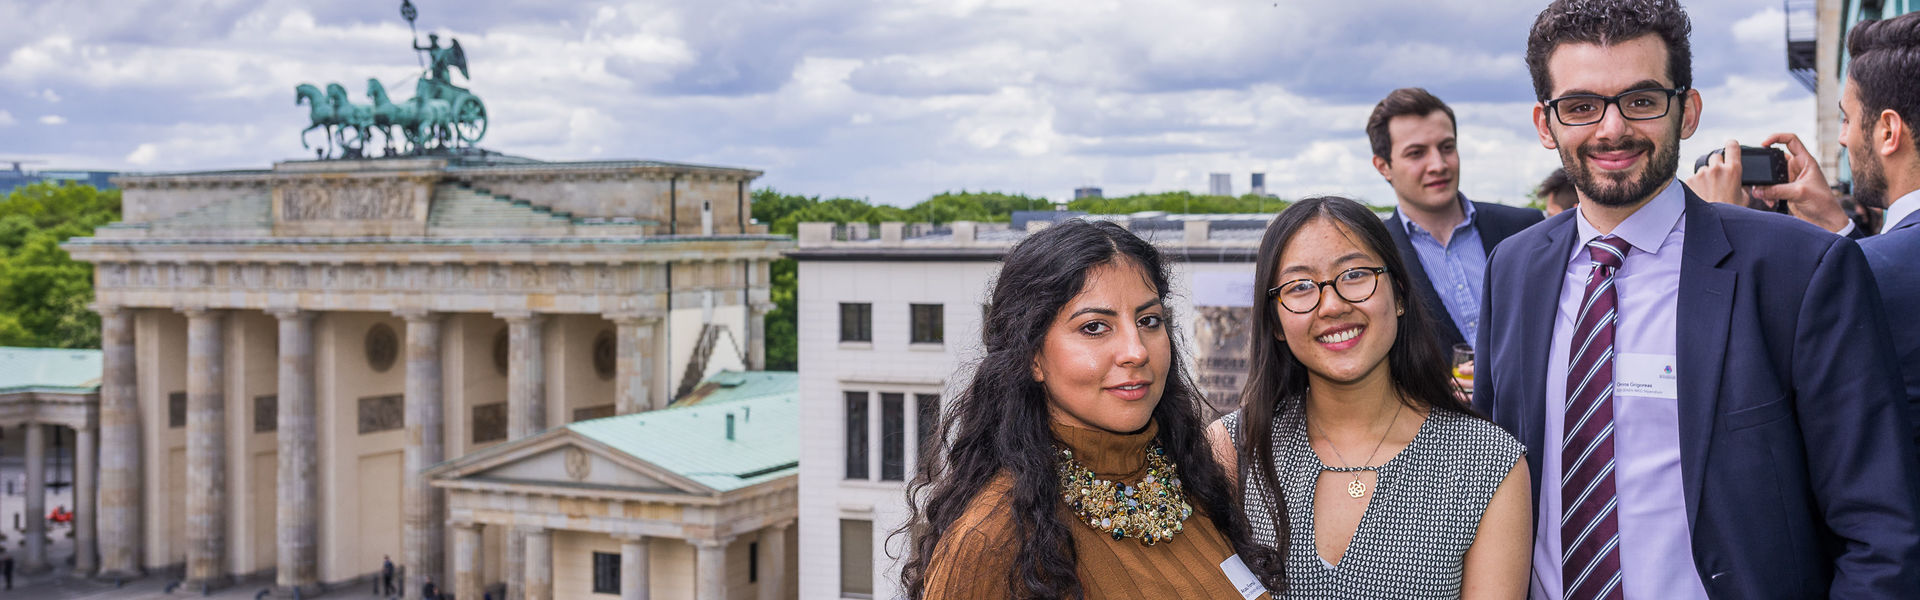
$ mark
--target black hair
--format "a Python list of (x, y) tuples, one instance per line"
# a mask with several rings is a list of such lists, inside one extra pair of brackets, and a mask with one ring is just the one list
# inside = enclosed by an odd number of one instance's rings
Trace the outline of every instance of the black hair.
[[(1064, 520), (1046, 392), (1032, 376), (1032, 364), (1057, 313), (1082, 292), (1089, 272), (1098, 266), (1130, 263), (1138, 267), (1163, 301), (1169, 293), (1167, 268), (1157, 248), (1112, 222), (1071, 219), (1036, 232), (1009, 251), (996, 280), (982, 328), (983, 355), (941, 419), (940, 430), (920, 456), (918, 470), (907, 491), (910, 519), (893, 535), (908, 535), (909, 552), (899, 578), (908, 598), (922, 598), (935, 550), (987, 482), (1003, 471), (1012, 478), (1008, 498), (1018, 545), (1007, 575), (1007, 598), (1083, 598), (1070, 527), (1082, 525)], [(1157, 438), (1177, 467), (1197, 516), (1207, 518), (1271, 590), (1282, 589), (1285, 564), (1276, 552), (1253, 544), (1233, 484), (1213, 454), (1204, 432), (1201, 395), (1185, 373), (1178, 345), (1174, 344), (1164, 391), (1151, 416), (1159, 423)], [(1174, 340), (1173, 319), (1167, 317), (1168, 335)]]
[(1275, 416), (1302, 406), (1306, 398), (1310, 372), (1281, 338), (1280, 305), (1265, 293), (1278, 284), (1281, 255), (1287, 244), (1307, 224), (1322, 220), (1340, 226), (1363, 248), (1382, 258), (1396, 300), (1406, 310), (1399, 318), (1398, 331), (1386, 358), (1390, 378), (1402, 401), (1415, 408), (1440, 409), (1473, 416), (1480, 415), (1453, 394), (1451, 359), (1439, 336), (1436, 321), (1412, 290), (1405, 263), (1380, 217), (1356, 201), (1335, 195), (1305, 198), (1288, 207), (1270, 223), (1258, 249), (1253, 300), (1255, 308), (1249, 361), (1252, 368), (1243, 391), (1236, 451), (1239, 475), (1245, 490), (1261, 490), (1267, 497), (1271, 521), (1276, 524), (1273, 538), (1283, 544), (1288, 538), (1281, 487), (1272, 456), (1274, 434), (1271, 424)]
[[(1573, 182), (1564, 168), (1557, 168), (1543, 179), (1534, 192), (1534, 196), (1545, 204), (1556, 207), (1560, 210), (1567, 210), (1573, 208), (1578, 202)], [(1561, 199), (1569, 196), (1573, 198), (1571, 202), (1563, 203)]]
[(1538, 102), (1546, 102), (1554, 91), (1547, 62), (1559, 45), (1567, 43), (1610, 45), (1628, 41), (1650, 34), (1659, 36), (1665, 43), (1668, 52), (1667, 73), (1676, 88), (1691, 88), (1692, 79), (1689, 16), (1676, 0), (1556, 0), (1539, 13), (1529, 33), (1525, 57)]
[(1389, 127), (1390, 122), (1394, 117), (1405, 116), (1425, 117), (1437, 111), (1446, 114), (1456, 135), (1458, 131), (1457, 120), (1453, 111), (1446, 103), (1422, 88), (1413, 87), (1397, 89), (1391, 92), (1375, 106), (1366, 123), (1365, 132), (1368, 137), (1373, 155), (1391, 162), (1392, 143)]

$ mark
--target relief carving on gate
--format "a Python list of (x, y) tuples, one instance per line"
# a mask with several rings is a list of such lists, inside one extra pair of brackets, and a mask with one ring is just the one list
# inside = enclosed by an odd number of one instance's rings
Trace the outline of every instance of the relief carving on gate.
[(387, 183), (355, 182), (351, 185), (331, 184), (296, 184), (284, 186), (280, 191), (281, 200), (280, 220), (285, 221), (370, 221), (413, 220), (415, 215), (415, 198), (409, 186)]

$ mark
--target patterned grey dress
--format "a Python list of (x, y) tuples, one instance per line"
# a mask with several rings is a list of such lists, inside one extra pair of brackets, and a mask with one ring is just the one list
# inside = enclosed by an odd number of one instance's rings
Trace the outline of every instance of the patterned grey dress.
[[(1499, 426), (1481, 419), (1440, 409), (1432, 410), (1408, 447), (1380, 466), (1373, 497), (1344, 556), (1334, 565), (1322, 560), (1315, 549), (1313, 500), (1317, 477), (1326, 467), (1309, 446), (1303, 410), (1296, 408), (1275, 416), (1273, 458), (1285, 499), (1291, 539), (1287, 541), (1287, 598), (1366, 598), (1399, 599), (1460, 597), (1465, 553), (1474, 541), (1480, 520), (1497, 488), (1524, 452), (1524, 446)], [(1244, 485), (1247, 515), (1257, 542), (1276, 547), (1264, 489), (1250, 475)], [(1223, 418), (1236, 444), (1240, 443), (1239, 411)]]

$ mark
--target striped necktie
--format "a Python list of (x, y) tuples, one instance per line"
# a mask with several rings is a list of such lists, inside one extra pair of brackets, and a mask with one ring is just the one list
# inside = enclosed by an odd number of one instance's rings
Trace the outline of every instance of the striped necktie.
[(1616, 309), (1615, 274), (1622, 264), (1630, 244), (1621, 238), (1607, 236), (1590, 241), (1586, 247), (1593, 262), (1570, 348), (1562, 457), (1562, 514), (1561, 531), (1564, 600), (1623, 599), (1620, 568), (1614, 445), (1613, 370)]

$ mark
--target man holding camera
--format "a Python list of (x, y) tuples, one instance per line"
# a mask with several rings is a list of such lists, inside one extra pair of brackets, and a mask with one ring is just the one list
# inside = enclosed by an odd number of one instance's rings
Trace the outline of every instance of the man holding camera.
[[(1920, 271), (1911, 263), (1920, 256), (1920, 129), (1920, 51), (1920, 13), (1910, 13), (1893, 19), (1860, 23), (1849, 36), (1849, 76), (1842, 91), (1840, 141), (1849, 155), (1855, 201), (1863, 208), (1887, 210), (1881, 234), (1859, 241), (1877, 283), (1884, 309), (1896, 318), (1889, 319), (1915, 433), (1916, 443), (1920, 443), (1920, 319), (1906, 318), (1914, 307), (1920, 307)], [(1790, 153), (1790, 182), (1754, 188), (1754, 193), (1765, 200), (1787, 202), (1796, 217), (1845, 235), (1846, 229), (1831, 225), (1845, 217), (1820, 168), (1795, 135), (1781, 133), (1767, 138), (1765, 145), (1785, 142)], [(1744, 176), (1740, 162), (1715, 159), (1695, 177), (1723, 197), (1739, 191), (1728, 183)], [(1735, 152), (1736, 143), (1730, 141), (1726, 152)]]

